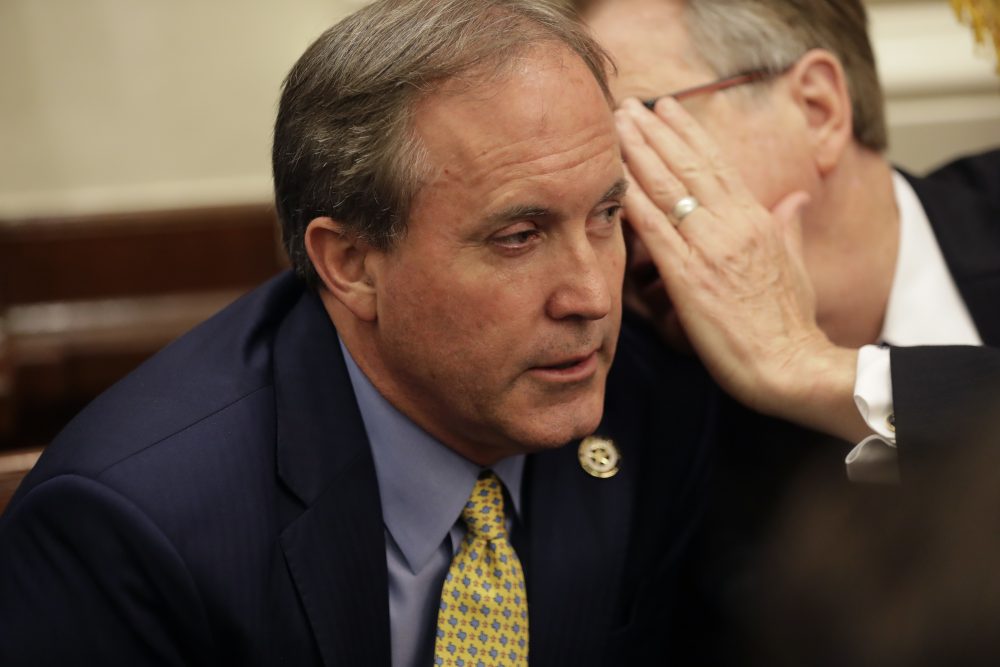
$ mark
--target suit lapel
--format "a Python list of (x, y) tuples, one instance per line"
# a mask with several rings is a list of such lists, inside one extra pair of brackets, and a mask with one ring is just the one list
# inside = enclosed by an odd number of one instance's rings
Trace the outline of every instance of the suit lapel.
[(325, 664), (390, 665), (388, 591), (383, 525), (373, 460), (334, 330), (316, 296), (307, 293), (285, 321), (275, 343), (274, 366), (277, 419), (277, 474), (301, 503), (285, 517), (280, 541), (293, 580)]
[[(515, 535), (515, 546), (524, 557), (529, 601), (530, 659), (533, 664), (586, 666), (602, 664), (609, 632), (613, 626), (619, 602), (626, 548), (629, 541), (635, 481), (639, 467), (638, 450), (631, 426), (607, 413), (599, 433), (614, 440), (623, 456), (619, 474), (609, 479), (597, 479), (584, 472), (577, 459), (578, 443), (530, 457), (525, 472), (525, 530)], [(523, 535), (527, 544), (517, 539)]]
[[(697, 361), (666, 354), (659, 340), (643, 328), (626, 324), (622, 329), (618, 350), (607, 384), (604, 417), (597, 433), (613, 440), (621, 453), (620, 472), (608, 480), (589, 476), (579, 464), (577, 443), (530, 457), (525, 471), (524, 498), (526, 525), (514, 534), (515, 546), (525, 563), (529, 602), (530, 658), (531, 664), (587, 667), (608, 664), (648, 664), (646, 652), (656, 661), (665, 655), (666, 626), (655, 623), (673, 608), (671, 582), (678, 569), (678, 558), (703, 503), (702, 493), (712, 431), (707, 425), (714, 419), (715, 391)], [(650, 645), (637, 650), (636, 641)]]
[(950, 271), (985, 344), (992, 346), (1000, 345), (1000, 309), (996, 308), (997, 296), (1000, 292), (1000, 209), (997, 204), (978, 192), (955, 182), (931, 178), (919, 179), (908, 177), (926, 212)]

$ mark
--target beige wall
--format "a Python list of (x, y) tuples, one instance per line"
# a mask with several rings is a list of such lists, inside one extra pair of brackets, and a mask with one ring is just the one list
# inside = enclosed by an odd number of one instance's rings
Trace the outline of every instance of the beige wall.
[[(268, 153), (276, 99), (282, 77), (303, 49), (324, 28), (363, 0), (301, 0), (291, 3), (259, 0), (0, 0), (0, 217), (172, 207), (267, 200), (271, 196)], [(873, 28), (887, 90), (895, 158), (917, 170), (959, 151), (1000, 143), (1000, 95), (990, 59), (974, 56), (969, 31), (955, 22), (945, 1), (905, 2), (873, 2)]]
[(35, 213), (121, 210), (265, 200), (270, 195), (269, 150), (271, 126), (281, 79), (298, 56), (320, 31), (356, 6), (349, 0), (86, 0), (1, 0), (0, 11), (0, 217)]
[(890, 129), (890, 158), (908, 169), (922, 171), (950, 157), (982, 148), (1000, 146), (1000, 77), (995, 72), (992, 54), (975, 45), (970, 30), (957, 22), (945, 0), (905, 1), (901, 0), (869, 2), (872, 32), (884, 88), (887, 96), (887, 113)]

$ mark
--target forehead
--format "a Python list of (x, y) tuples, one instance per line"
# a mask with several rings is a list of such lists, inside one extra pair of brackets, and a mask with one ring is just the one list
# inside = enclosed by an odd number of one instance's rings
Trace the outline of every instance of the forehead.
[(703, 83), (713, 76), (711, 69), (693, 54), (684, 22), (683, 4), (676, 0), (606, 0), (598, 4), (585, 18), (595, 37), (611, 55), (619, 73), (611, 80), (611, 87), (616, 100), (631, 96), (645, 98), (658, 96), (674, 90)]
[(459, 185), (484, 197), (483, 204), (492, 203), (516, 186), (526, 184), (542, 185), (548, 181), (561, 181), (569, 175), (595, 166), (595, 161), (620, 170), (620, 161), (611, 110), (589, 68), (574, 54), (562, 47), (534, 48), (499, 76), (477, 81), (464, 80), (453, 82), (418, 105), (412, 126), (429, 159), (433, 176), (420, 192)]

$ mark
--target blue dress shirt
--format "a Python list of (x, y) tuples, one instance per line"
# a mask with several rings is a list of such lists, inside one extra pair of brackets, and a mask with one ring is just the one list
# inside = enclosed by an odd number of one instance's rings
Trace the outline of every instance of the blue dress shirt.
[[(375, 388), (354, 361), (346, 347), (340, 343), (373, 454), (385, 528), (392, 664), (397, 666), (432, 665), (437, 614), (442, 585), (453, 556), (464, 536), (465, 528), (459, 517), (482, 468), (436, 440), (390, 404)], [(508, 491), (513, 511), (508, 513), (508, 531), (513, 520), (520, 516), (520, 495), (524, 455), (506, 458), (491, 467)]]

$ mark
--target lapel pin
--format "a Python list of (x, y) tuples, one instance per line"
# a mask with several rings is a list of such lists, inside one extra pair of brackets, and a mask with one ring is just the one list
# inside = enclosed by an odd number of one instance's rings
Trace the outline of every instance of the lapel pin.
[(621, 456), (615, 443), (610, 439), (597, 436), (588, 436), (581, 441), (578, 451), (578, 458), (581, 466), (586, 473), (596, 478), (605, 479), (615, 476), (619, 471)]

